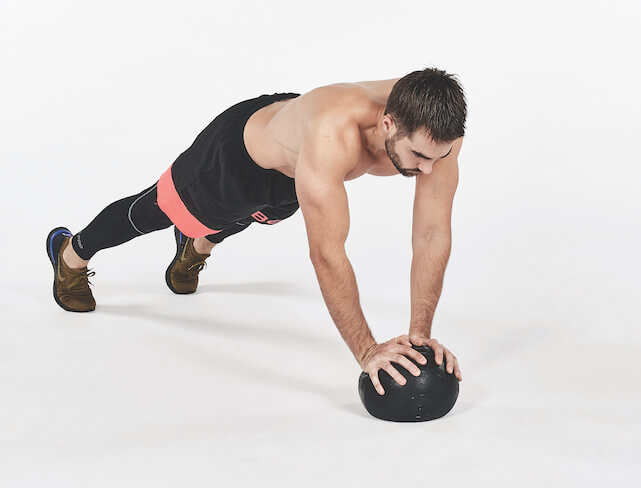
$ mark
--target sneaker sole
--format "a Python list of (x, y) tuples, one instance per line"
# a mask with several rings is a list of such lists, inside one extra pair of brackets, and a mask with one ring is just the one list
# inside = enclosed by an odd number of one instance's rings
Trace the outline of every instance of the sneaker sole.
[(69, 308), (58, 299), (56, 285), (56, 264), (54, 254), (58, 254), (60, 247), (58, 250), (54, 250), (53, 243), (54, 238), (59, 234), (63, 234), (70, 238), (74, 235), (65, 227), (57, 227), (50, 231), (49, 235), (47, 236), (46, 245), (47, 254), (52, 265), (54, 274), (53, 289), (53, 296), (57, 304), (66, 311), (75, 312), (89, 312), (93, 310), (84, 310), (80, 311)]
[(175, 240), (177, 248), (174, 258), (169, 265), (166, 271), (165, 275), (165, 279), (166, 283), (170, 290), (176, 294), (190, 294), (195, 292), (179, 292), (172, 286), (170, 278), (170, 272), (172, 268), (178, 259), (184, 247), (184, 243), (181, 243), (181, 236), (185, 238), (185, 244), (187, 237), (183, 235), (175, 225), (174, 227), (174, 232)]

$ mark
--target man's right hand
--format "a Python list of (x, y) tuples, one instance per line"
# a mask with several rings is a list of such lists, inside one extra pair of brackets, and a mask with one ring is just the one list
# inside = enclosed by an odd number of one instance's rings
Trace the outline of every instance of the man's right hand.
[(420, 376), (420, 369), (407, 358), (410, 357), (420, 364), (426, 364), (427, 360), (420, 352), (412, 348), (408, 335), (405, 334), (382, 343), (373, 345), (365, 354), (361, 360), (361, 367), (369, 376), (377, 392), (382, 396), (385, 392), (379, 380), (378, 373), (379, 369), (383, 369), (400, 385), (406, 385), (406, 380), (391, 363), (394, 362), (401, 365), (408, 371), (416, 376)]

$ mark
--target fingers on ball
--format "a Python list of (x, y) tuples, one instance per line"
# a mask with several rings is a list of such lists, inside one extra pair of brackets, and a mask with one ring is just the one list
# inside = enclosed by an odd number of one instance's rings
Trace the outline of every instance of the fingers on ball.
[(397, 383), (401, 385), (405, 385), (406, 383), (406, 379), (400, 374), (396, 368), (389, 363), (384, 369)]
[(395, 357), (395, 362), (403, 366), (404, 368), (415, 376), (420, 376), (420, 369), (405, 356), (400, 354)]

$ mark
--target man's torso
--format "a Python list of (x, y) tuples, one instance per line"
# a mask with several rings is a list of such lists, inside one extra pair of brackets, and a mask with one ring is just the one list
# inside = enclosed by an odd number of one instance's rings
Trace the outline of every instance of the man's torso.
[[(258, 110), (252, 114), (244, 128), (243, 137), (247, 151), (254, 161), (263, 168), (276, 170), (291, 178), (294, 178), (299, 149), (303, 138), (303, 128), (309, 121), (314, 120), (325, 111), (331, 111), (338, 123), (353, 124), (361, 133), (373, 129), (378, 122), (379, 114), (386, 102), (393, 85), (399, 78), (370, 81), (354, 83), (338, 83), (317, 88), (294, 98), (275, 102)], [(345, 176), (345, 181), (359, 177), (366, 173), (379, 176), (390, 176), (399, 174), (384, 151), (377, 153), (362, 145), (358, 162)]]

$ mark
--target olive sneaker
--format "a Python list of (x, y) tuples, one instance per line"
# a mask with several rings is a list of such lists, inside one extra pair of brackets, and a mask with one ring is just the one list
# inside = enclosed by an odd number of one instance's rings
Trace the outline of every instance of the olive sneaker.
[(165, 279), (168, 286), (175, 294), (186, 294), (193, 293), (197, 290), (199, 272), (206, 267), (207, 263), (205, 261), (211, 254), (201, 254), (196, 252), (193, 245), (194, 239), (186, 236), (174, 225), (174, 233), (177, 250), (174, 258), (166, 270)]
[(89, 271), (86, 266), (80, 269), (73, 269), (66, 265), (62, 257), (65, 247), (71, 244), (72, 233), (65, 227), (57, 227), (50, 231), (46, 242), (47, 254), (52, 265), (54, 273), (53, 288), (53, 295), (56, 303), (66, 311), (79, 312), (87, 312), (95, 310), (96, 304), (89, 284), (93, 284), (87, 279), (94, 275), (94, 271)]

